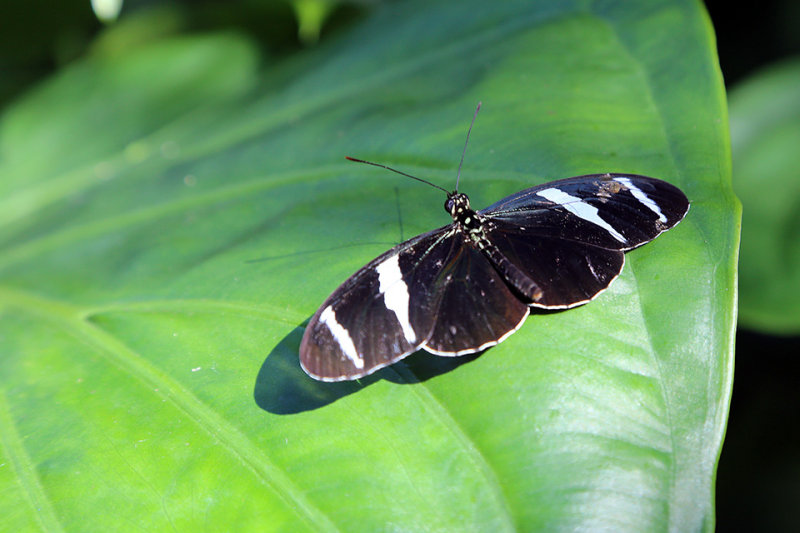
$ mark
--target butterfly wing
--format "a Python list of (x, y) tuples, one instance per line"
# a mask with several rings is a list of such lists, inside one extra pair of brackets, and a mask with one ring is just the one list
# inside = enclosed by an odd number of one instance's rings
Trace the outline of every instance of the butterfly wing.
[(553, 181), (518, 192), (480, 211), (479, 213), (515, 226), (524, 227), (529, 234), (543, 235), (590, 244), (606, 248), (627, 251), (650, 241), (682, 220), (689, 208), (689, 201), (680, 189), (662, 180), (633, 174), (594, 174)]
[(688, 211), (689, 201), (679, 189), (663, 181), (643, 176), (624, 174), (603, 174), (582, 176), (548, 183), (516, 193), (481, 211), (488, 221), (486, 232), (491, 247), (487, 254), (509, 283), (536, 307), (562, 309), (587, 303), (608, 286), (621, 272), (624, 262), (624, 252), (644, 244), (678, 223)]
[(486, 256), (474, 247), (467, 245), (459, 233), (459, 238), (454, 242), (455, 248), (446, 267), (439, 275), (436, 288), (439, 299), (435, 325), (429, 339), (423, 346), (427, 351), (444, 356), (455, 356), (477, 352), (499, 343), (521, 326), (529, 312), (529, 308), (511, 290)]
[(529, 233), (523, 228), (499, 221), (487, 231), (494, 251), (490, 256), (497, 264), (507, 282), (513, 287), (533, 306), (554, 309), (565, 309), (588, 302), (608, 286), (620, 273), (624, 264), (624, 252), (591, 245), (572, 240), (556, 238)]
[(521, 326), (530, 309), (511, 290), (493, 266), (481, 252), (467, 244), (463, 234), (451, 225), (401, 244), (372, 261), (343, 283), (322, 305), (309, 322), (300, 345), (300, 364), (310, 376), (323, 381), (355, 380), (393, 363), (421, 348), (439, 355), (454, 356), (480, 351), (501, 341)]
[(455, 241), (453, 226), (447, 226), (404, 242), (373, 260), (344, 282), (322, 305), (309, 322), (300, 345), (300, 361), (303, 368), (310, 376), (323, 381), (349, 380), (364, 376), (392, 363), (419, 349), (431, 335), (439, 302), (440, 274), (449, 263)]

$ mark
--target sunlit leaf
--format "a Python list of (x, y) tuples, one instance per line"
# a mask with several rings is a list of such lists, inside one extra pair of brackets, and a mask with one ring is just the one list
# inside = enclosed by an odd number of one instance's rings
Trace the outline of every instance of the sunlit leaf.
[[(88, 59), (67, 69), (8, 109), (0, 121), (0, 480), (4, 528), (80, 530), (357, 531), (713, 530), (714, 480), (730, 395), (739, 209), (731, 190), (725, 99), (709, 22), (698, 2), (469, 2), (399, 2), (377, 7), (316, 49), (255, 71), (251, 46), (231, 36), (198, 36), (159, 42), (111, 60)], [(507, 341), (476, 358), (452, 360), (421, 353), (358, 383), (315, 383), (301, 372), (296, 356), (305, 321), (342, 279), (399, 240), (448, 222), (440, 190), (344, 160), (345, 155), (374, 159), (452, 188), (468, 122), (477, 101), (482, 100), (460, 184), (476, 208), (542, 181), (603, 171), (635, 172), (665, 179), (682, 187), (693, 203), (686, 220), (630, 255), (621, 277), (596, 302), (568, 312), (534, 315)]]

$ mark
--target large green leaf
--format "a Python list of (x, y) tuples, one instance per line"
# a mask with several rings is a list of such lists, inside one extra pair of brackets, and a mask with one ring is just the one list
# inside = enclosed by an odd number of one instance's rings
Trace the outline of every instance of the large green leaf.
[[(714, 468), (722, 442), (731, 384), (738, 207), (731, 191), (726, 109), (710, 25), (698, 2), (402, 2), (380, 7), (314, 51), (254, 71), (251, 47), (234, 36), (206, 36), (163, 41), (112, 59), (90, 58), (60, 74), (7, 111), (0, 122), (0, 350), (0, 483), (5, 528), (16, 529), (115, 530), (477, 530), (600, 529), (641, 531), (714, 529)], [(420, 353), (359, 383), (322, 384), (305, 377), (296, 360), (303, 324), (332, 289), (355, 269), (400, 239), (448, 222), (440, 192), (385, 172), (344, 162), (344, 154), (374, 159), (451, 187), (469, 118), (478, 99), (485, 103), (473, 133), (460, 185), (478, 207), (545, 180), (607, 170), (659, 176), (681, 186), (693, 202), (686, 220), (654, 242), (629, 254), (623, 275), (597, 301), (569, 312), (533, 315), (516, 335), (478, 357), (460, 361)]]
[(800, 99), (800, 60), (796, 59), (768, 69), (739, 85), (730, 93), (731, 128), (736, 190), (744, 205), (744, 223), (742, 231), (742, 252), (740, 264), (740, 321), (744, 326), (773, 333), (800, 333), (800, 220)]

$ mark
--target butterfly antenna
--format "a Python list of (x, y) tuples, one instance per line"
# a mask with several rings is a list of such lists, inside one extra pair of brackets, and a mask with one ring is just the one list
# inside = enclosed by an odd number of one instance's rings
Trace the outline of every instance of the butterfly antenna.
[(473, 116), (467, 135), (464, 147), (458, 169), (457, 175), (457, 179), (455, 191), (458, 191), (458, 188), (460, 179), (460, 175), (465, 156), (467, 146), (469, 139), (470, 134), (476, 118), (481, 106), (481, 102), (479, 101)]
[(428, 181), (406, 173), (395, 169), (385, 165), (377, 163), (346, 156), (345, 158), (350, 161), (367, 164), (386, 169), (396, 173), (418, 181), (429, 185), (433, 187), (443, 191), (447, 194), (449, 194), (449, 191), (435, 184)]

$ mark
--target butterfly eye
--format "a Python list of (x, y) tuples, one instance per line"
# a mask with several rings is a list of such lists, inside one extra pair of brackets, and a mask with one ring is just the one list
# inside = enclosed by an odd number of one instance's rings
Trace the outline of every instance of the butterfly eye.
[(452, 213), (455, 206), (455, 202), (453, 198), (448, 198), (445, 203), (444, 205), (445, 209), (448, 213)]

